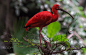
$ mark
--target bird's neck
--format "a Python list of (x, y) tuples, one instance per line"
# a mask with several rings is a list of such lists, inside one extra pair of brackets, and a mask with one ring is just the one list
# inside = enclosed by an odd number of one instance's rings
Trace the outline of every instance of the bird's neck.
[(58, 20), (59, 15), (56, 9), (52, 9), (53, 13), (54, 13), (52, 22), (54, 22)]

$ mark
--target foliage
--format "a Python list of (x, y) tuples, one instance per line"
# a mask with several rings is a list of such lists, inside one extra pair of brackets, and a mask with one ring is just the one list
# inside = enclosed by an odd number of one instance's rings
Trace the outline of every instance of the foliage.
[(67, 39), (65, 34), (61, 35), (57, 35), (53, 37), (52, 41), (60, 41), (61, 43), (61, 41), (65, 42), (69, 39)]
[(54, 37), (56, 33), (60, 31), (60, 26), (59, 22), (54, 22), (50, 24), (47, 26), (48, 37), (50, 37), (48, 38)]
[[(82, 25), (85, 24), (86, 24), (85, 20), (86, 16), (84, 15), (84, 11), (82, 11), (83, 9), (80, 5), (79, 7), (79, 3), (75, 0), (70, 0), (72, 1), (68, 0), (61, 0), (57, 1), (57, 0), (56, 1), (52, 0), (47, 1), (49, 0), (36, 0), (38, 1), (33, 0), (31, 1), (37, 2), (38, 7), (40, 7), (40, 11), (47, 10), (47, 11), (51, 11), (52, 5), (56, 3), (56, 4), (60, 4), (61, 8), (65, 9), (66, 10), (70, 13), (72, 14), (75, 19), (75, 21), (70, 25), (69, 30), (70, 31), (76, 31), (81, 37), (82, 35), (82, 39), (83, 37), (85, 41), (86, 37), (85, 39), (86, 33), (85, 35), (86, 32), (86, 27), (85, 29), (86, 25)], [(70, 16), (62, 12), (58, 12), (60, 13), (59, 16), (59, 20), (58, 21), (60, 22), (56, 22), (52, 23), (46, 27), (44, 28), (43, 28), (42, 32), (43, 36), (45, 36), (52, 42), (50, 43), (55, 43), (55, 41), (61, 42), (62, 41), (69, 43), (70, 43), (69, 46), (70, 44), (75, 46), (76, 45), (81, 46), (84, 44), (80, 43), (82, 44), (78, 43), (81, 41), (76, 39), (78, 38), (75, 36), (71, 38), (68, 40), (66, 35), (65, 35), (67, 31), (68, 27), (68, 24), (72, 23), (70, 22), (72, 21)], [(11, 36), (15, 36), (23, 40), (21, 37), (25, 36), (26, 32), (23, 30), (26, 30), (22, 28), (22, 24), (23, 26), (25, 24), (22, 22), (20, 22), (20, 24), (16, 26), (14, 28), (14, 34)], [(15, 11), (18, 16), (19, 12), (19, 9), (23, 9), (23, 11), (27, 12), (28, 10), (26, 7), (28, 6), (23, 7), (23, 4), (22, 6), (15, 6), (15, 9), (17, 7), (17, 9)], [(71, 53), (69, 53), (67, 50), (66, 53), (62, 53), (65, 55), (69, 54), (73, 54), (72, 50), (71, 52), (70, 50)], [(83, 53), (81, 54), (85, 54), (86, 49), (83, 48), (82, 51)], [(18, 48), (16, 47), (14, 47), (14, 50), (17, 52), (19, 51), (15, 50), (16, 49)], [(26, 2), (22, 0), (22, 4), (24, 2)], [(29, 36), (31, 33), (28, 33)], [(16, 1), (16, 2), (20, 2), (18, 1), (20, 0)], [(35, 29), (33, 32), (34, 34)], [(76, 50), (79, 52), (81, 51)], [(21, 26), (18, 26), (20, 25), (21, 23)], [(21, 52), (23, 52), (22, 49)], [(24, 51), (27, 52), (27, 51), (28, 50)], [(33, 7), (35, 6), (30, 6)], [(21, 34), (22, 32), (22, 36)], [(15, 46), (14, 44), (13, 46)]]
[[(32, 53), (30, 54), (37, 52), (38, 52), (37, 48), (32, 48), (34, 47), (31, 45), (28, 43), (24, 41), (23, 36), (24, 38), (26, 34), (27, 34), (24, 27), (23, 26), (25, 25), (26, 21), (27, 20), (21, 19), (17, 22), (16, 20), (14, 23), (13, 29), (14, 31), (12, 34), (11, 42), (12, 41), (13, 42), (13, 46), (15, 54), (18, 55), (23, 55), (28, 54)], [(29, 38), (32, 40), (34, 36), (35, 35), (30, 35), (31, 33), (29, 31), (28, 35), (28, 39)], [(36, 32), (33, 32), (37, 30), (35, 29), (31, 29), (30, 31), (34, 34), (36, 34)], [(29, 47), (31, 46), (32, 46), (33, 47)], [(34, 49), (35, 49), (35, 50), (34, 51)]]

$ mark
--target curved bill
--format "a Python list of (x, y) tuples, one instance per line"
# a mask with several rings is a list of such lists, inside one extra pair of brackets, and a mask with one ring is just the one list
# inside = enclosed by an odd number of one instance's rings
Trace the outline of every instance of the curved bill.
[(66, 11), (61, 8), (57, 10), (60, 10), (67, 13), (68, 14), (74, 19), (72, 15)]
[(72, 21), (69, 25), (67, 31), (66, 35), (67, 33), (68, 35), (69, 30), (68, 32), (69, 28), (70, 24), (71, 25), (74, 20), (73, 16), (71, 14), (64, 10), (60, 8), (61, 9), (56, 9), (59, 10), (60, 10), (68, 14), (72, 17)]

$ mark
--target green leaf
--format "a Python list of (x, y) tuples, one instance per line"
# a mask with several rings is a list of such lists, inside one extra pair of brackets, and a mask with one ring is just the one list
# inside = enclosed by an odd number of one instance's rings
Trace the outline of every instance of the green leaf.
[(49, 2), (50, 1), (46, 0), (46, 4), (49, 4)]
[(61, 38), (61, 35), (56, 35), (58, 36), (53, 37), (52, 41), (57, 41), (58, 39), (58, 42)]
[(39, 30), (39, 27), (36, 27), (37, 30)]
[(84, 54), (86, 50), (86, 48), (82, 48), (83, 52)]
[(48, 25), (47, 27), (48, 37), (50, 38), (54, 37), (55, 34), (60, 31), (61, 27), (60, 28), (60, 23), (56, 21), (57, 22), (54, 22)]
[(69, 39), (67, 39), (65, 34), (61, 35), (58, 35), (53, 37), (52, 41), (63, 41), (65, 42)]
[(86, 17), (83, 11), (82, 12), (83, 8), (84, 7), (77, 7), (80, 13), (78, 13), (82, 15), (80, 16), (83, 16), (85, 19)]
[(80, 13), (85, 19), (86, 17), (83, 11), (81, 11)]
[(58, 0), (61, 1), (63, 0)]
[(79, 25), (79, 28), (82, 28), (82, 25)]
[(79, 10), (83, 10), (83, 7), (78, 7)]

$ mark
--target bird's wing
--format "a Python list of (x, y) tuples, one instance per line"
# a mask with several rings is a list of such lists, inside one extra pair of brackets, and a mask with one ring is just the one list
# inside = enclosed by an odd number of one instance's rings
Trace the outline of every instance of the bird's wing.
[(37, 22), (41, 23), (45, 23), (43, 24), (50, 22), (48, 21), (52, 20), (52, 14), (51, 13), (47, 11), (42, 11), (44, 12), (41, 12), (37, 14), (36, 13)]
[(31, 18), (26, 24), (26, 26), (30, 27), (28, 26), (35, 26), (33, 27), (38, 26), (40, 26), (38, 25), (42, 26), (47, 24), (51, 22), (52, 18), (52, 16), (48, 11), (47, 13), (43, 12), (40, 12), (38, 13)]

